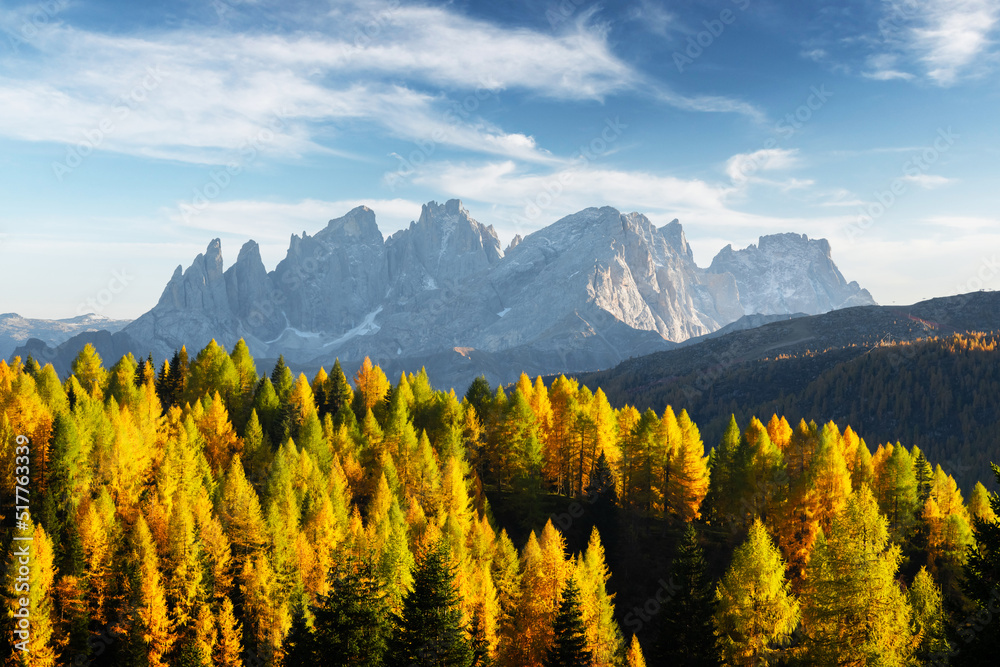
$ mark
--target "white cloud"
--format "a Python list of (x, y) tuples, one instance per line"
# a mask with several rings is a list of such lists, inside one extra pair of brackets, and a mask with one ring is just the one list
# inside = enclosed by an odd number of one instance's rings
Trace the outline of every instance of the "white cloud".
[(770, 171), (788, 169), (799, 165), (798, 149), (776, 149), (763, 149), (750, 153), (737, 154), (728, 159), (725, 169), (726, 173), (735, 184), (743, 184), (754, 179), (754, 175), (761, 171)]
[(967, 216), (947, 215), (949, 216), (935, 216), (927, 218), (924, 222), (929, 225), (936, 228), (946, 228), (970, 232), (982, 232), (1000, 229), (1000, 219), (994, 218)]
[(505, 233), (529, 233), (569, 214), (591, 206), (612, 206), (629, 211), (636, 210), (646, 213), (665, 213), (671, 216), (684, 218), (692, 211), (713, 211), (722, 218), (727, 213), (724, 201), (730, 190), (694, 178), (689, 180), (637, 171), (624, 171), (596, 166), (568, 166), (543, 173), (522, 171), (512, 160), (474, 165), (443, 163), (429, 164), (414, 177), (414, 182), (439, 192), (495, 207), (493, 223)]
[(997, 270), (997, 255), (993, 249), (1000, 247), (1000, 235), (995, 224), (990, 229), (961, 234), (952, 229), (942, 228), (939, 233), (913, 237), (892, 227), (866, 235), (863, 242), (852, 244), (842, 235), (829, 236), (835, 261), (848, 280), (856, 280), (871, 291), (877, 301), (884, 304), (909, 304), (930, 298), (984, 289), (1000, 289), (1000, 274)]
[(954, 182), (956, 180), (938, 175), (920, 173), (902, 176), (902, 180), (911, 182), (924, 189), (932, 189), (946, 185)]
[[(289, 159), (320, 151), (362, 160), (344, 149), (340, 138), (359, 121), (380, 126), (384, 132), (409, 141), (442, 144), (474, 152), (543, 164), (557, 161), (527, 133), (506, 130), (485, 120), (479, 112), (487, 100), (509, 90), (562, 101), (596, 100), (625, 91), (640, 92), (688, 111), (738, 113), (763, 117), (751, 104), (721, 96), (682, 96), (647, 80), (613, 53), (605, 27), (592, 24), (593, 11), (583, 12), (557, 33), (499, 26), (440, 7), (371, 2), (338, 3), (328, 16), (275, 14), (283, 25), (268, 32), (236, 33), (220, 28), (188, 28), (139, 36), (93, 32), (55, 21), (37, 34), (30, 47), (0, 56), (0, 136), (23, 140), (97, 144), (97, 149), (195, 163), (220, 164), (233, 160), (233, 152), (265, 131), (278, 112), (283, 115), (280, 130), (267, 144), (267, 152)], [(16, 18), (0, 14), (0, 28)], [(124, 100), (129, 113), (120, 116)]]
[(888, 53), (882, 53), (870, 56), (867, 60), (867, 70), (860, 72), (863, 77), (875, 80), (886, 81), (898, 79), (905, 80), (910, 80), (915, 78), (912, 74), (898, 70), (900, 58), (898, 54)]
[(898, 80), (904, 80), (908, 81), (916, 78), (912, 74), (896, 70), (876, 70), (872, 71), (866, 71), (862, 72), (862, 76), (869, 79), (881, 81)]
[(878, 22), (878, 41), (882, 46), (881, 51), (869, 56), (867, 66), (861, 73), (867, 78), (886, 81), (897, 79), (908, 80), (916, 79), (911, 70), (920, 69), (925, 77), (936, 85), (948, 86), (967, 76), (974, 75), (984, 70), (984, 62), (995, 45), (991, 37), (1000, 22), (1000, 0), (910, 0), (906, 2), (883, 2), (883, 15)]
[(912, 27), (909, 35), (912, 49), (927, 69), (928, 76), (939, 85), (949, 85), (955, 82), (961, 73), (974, 64), (979, 56), (993, 46), (990, 36), (1000, 20), (1000, 0), (929, 0), (924, 3), (921, 19)]
[(603, 32), (579, 23), (576, 29), (559, 35), (499, 27), (439, 8), (398, 6), (374, 14), (369, 6), (354, 5), (326, 25), (319, 19), (299, 33), (251, 34), (187, 29), (141, 37), (101, 34), (56, 23), (38, 34), (29, 48), (0, 57), (0, 136), (31, 141), (53, 141), (72, 145), (84, 141), (102, 150), (214, 165), (231, 160), (233, 151), (268, 129), (278, 112), (284, 121), (266, 149), (281, 156), (296, 157), (308, 152), (339, 152), (337, 137), (346, 123), (358, 120), (380, 124), (388, 133), (408, 140), (441, 143), (477, 152), (542, 162), (553, 160), (528, 134), (504, 131), (476, 114), (483, 101), (507, 88), (558, 99), (597, 99), (634, 85), (638, 76), (612, 53)]

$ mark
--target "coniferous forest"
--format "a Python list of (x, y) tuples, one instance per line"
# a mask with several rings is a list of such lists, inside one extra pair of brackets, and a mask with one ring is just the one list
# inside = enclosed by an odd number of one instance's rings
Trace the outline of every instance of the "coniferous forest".
[[(273, 369), (259, 369), (242, 340), (229, 352), (213, 342), (190, 359), (185, 348), (159, 367), (128, 355), (107, 367), (90, 345), (79, 354), (67, 379), (31, 359), (0, 362), (0, 463), (3, 469), (3, 593), (8, 611), (4, 665), (320, 665), (394, 666), (885, 665), (985, 665), (1000, 655), (1000, 498), (980, 484), (964, 489), (920, 448), (899, 442), (867, 443), (846, 423), (789, 422), (778, 413), (731, 419), (719, 441), (706, 442), (682, 405), (641, 412), (564, 377), (493, 388), (481, 377), (462, 395), (433, 388), (425, 372), (391, 379), (367, 360), (349, 379), (340, 365), (297, 378), (281, 359)], [(30, 617), (28, 638), (17, 635), (16, 608)], [(31, 557), (17, 556), (30, 537)]]

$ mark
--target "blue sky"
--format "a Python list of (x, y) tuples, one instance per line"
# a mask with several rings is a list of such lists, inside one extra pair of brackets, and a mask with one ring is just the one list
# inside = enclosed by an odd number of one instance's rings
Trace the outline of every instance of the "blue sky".
[(655, 2), (651, 0), (415, 3), (402, 0), (335, 2), (223, 0), (147, 3), (52, 0), (42, 3), (3, 2), (0, 9), (0, 273), (4, 288), (0, 311), (37, 317), (67, 317), (94, 310), (111, 317), (136, 317), (154, 304), (177, 263), (186, 266), (215, 237), (221, 237), (227, 267), (247, 238), (258, 240), (269, 270), (283, 257), (291, 233), (315, 232), (359, 203), (371, 205), (386, 236), (418, 216), (422, 202), (460, 197), (476, 219), (495, 226), (504, 244), (584, 207), (606, 205), (647, 214), (658, 225), (680, 218), (702, 267), (727, 243), (742, 248), (763, 234), (792, 231), (828, 238), (843, 274), (869, 288), (880, 304), (902, 303), (1000, 285), (999, 80), (1000, 0), (796, 1), (734, 0)]

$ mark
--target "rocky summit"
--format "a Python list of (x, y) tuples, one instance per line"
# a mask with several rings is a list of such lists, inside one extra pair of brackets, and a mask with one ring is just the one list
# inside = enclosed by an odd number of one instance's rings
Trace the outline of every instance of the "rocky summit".
[(461, 387), (482, 372), (493, 382), (514, 380), (521, 371), (532, 373), (573, 372), (610, 367), (627, 358), (671, 347), (684, 340), (716, 331), (748, 314), (820, 313), (844, 306), (874, 304), (868, 291), (845, 281), (832, 260), (828, 242), (793, 234), (762, 237), (759, 244), (738, 252), (726, 247), (706, 270), (697, 266), (678, 220), (658, 228), (640, 213), (624, 214), (611, 207), (583, 209), (523, 238), (516, 237), (504, 251), (495, 231), (472, 218), (459, 200), (424, 205), (417, 222), (385, 239), (370, 208), (359, 206), (314, 235), (293, 235), (285, 258), (269, 273), (263, 265), (256, 242), (246, 242), (232, 266), (224, 272), (221, 243), (215, 239), (186, 271), (178, 266), (156, 306), (123, 329), (136, 353), (165, 359), (183, 344), (195, 351), (213, 339), (228, 347), (244, 337), (254, 355), (268, 360), (282, 354), (293, 366), (328, 366), (339, 357), (347, 368), (369, 356), (391, 373), (426, 366), (436, 381)]

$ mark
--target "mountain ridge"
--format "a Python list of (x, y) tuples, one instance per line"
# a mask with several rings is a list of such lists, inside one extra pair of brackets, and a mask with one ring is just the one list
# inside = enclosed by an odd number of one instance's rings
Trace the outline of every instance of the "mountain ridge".
[[(134, 345), (137, 355), (166, 359), (183, 344), (196, 350), (213, 338), (228, 348), (242, 337), (257, 358), (284, 356), (288, 362), (308, 367), (329, 366), (336, 357), (349, 364), (369, 356), (386, 366), (430, 356), (442, 359), (440, 373), (458, 380), (478, 376), (468, 360), (481, 359), (492, 382), (507, 381), (529, 367), (543, 373), (599, 369), (718, 330), (752, 313), (780, 314), (821, 312), (849, 303), (875, 303), (870, 294), (855, 283), (847, 283), (832, 260), (828, 242), (797, 235), (775, 241), (779, 249), (770, 252), (771, 237), (761, 237), (760, 248), (728, 252), (739, 261), (718, 259), (708, 268), (698, 267), (679, 220), (657, 227), (642, 213), (623, 213), (612, 207), (591, 207), (562, 218), (502, 248), (494, 229), (474, 219), (458, 199), (424, 204), (418, 219), (386, 238), (379, 229), (374, 210), (359, 206), (314, 233), (291, 234), (287, 254), (269, 273), (253, 240), (244, 243), (235, 262), (224, 271), (221, 241), (214, 238), (186, 269), (178, 265), (154, 307), (121, 330), (118, 344)], [(747, 278), (756, 268), (770, 276), (756, 282)], [(796, 288), (788, 299), (776, 283)], [(774, 252), (795, 258), (801, 265), (773, 256)], [(734, 265), (736, 273), (723, 269), (726, 261)], [(459, 354), (456, 349), (475, 350), (475, 354)]]

